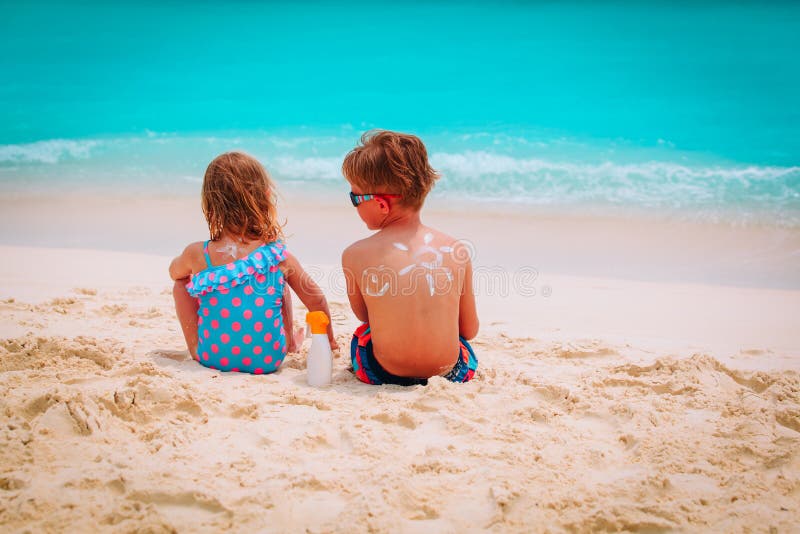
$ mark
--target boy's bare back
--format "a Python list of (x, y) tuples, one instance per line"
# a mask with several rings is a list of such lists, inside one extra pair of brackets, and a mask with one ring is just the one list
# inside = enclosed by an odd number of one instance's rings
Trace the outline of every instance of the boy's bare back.
[(343, 254), (343, 268), (357, 294), (351, 296), (351, 304), (359, 318), (370, 323), (375, 357), (387, 371), (398, 376), (425, 377), (444, 374), (453, 368), (459, 353), (459, 335), (469, 338), (474, 336), (471, 325), (460, 325), (462, 307), (472, 308), (464, 310), (465, 316), (474, 315), (474, 300), (471, 291), (464, 291), (467, 281), (471, 286), (471, 274), (467, 248), (452, 237), (422, 224), (417, 217), (396, 222), (370, 237), (352, 244)]

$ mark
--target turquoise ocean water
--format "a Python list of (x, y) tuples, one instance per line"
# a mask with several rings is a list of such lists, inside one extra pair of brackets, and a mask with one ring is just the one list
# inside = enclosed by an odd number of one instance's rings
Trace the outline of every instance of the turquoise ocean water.
[(508, 203), (535, 209), (661, 212), (699, 220), (765, 221), (783, 226), (800, 227), (800, 4), (788, 2), (687, 2), (311, 3), (300, 5), (238, 1), (225, 3), (170, 1), (0, 4), (0, 192), (145, 189), (165, 193), (196, 193), (205, 165), (222, 150), (241, 149), (260, 157), (284, 189), (339, 194), (344, 188), (339, 169), (342, 157), (366, 128), (389, 128), (417, 133), (427, 142), (434, 165), (445, 175), (435, 191), (437, 198)]

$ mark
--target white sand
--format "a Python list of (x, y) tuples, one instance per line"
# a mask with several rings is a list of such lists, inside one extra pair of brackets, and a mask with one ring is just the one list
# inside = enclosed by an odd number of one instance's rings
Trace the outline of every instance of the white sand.
[[(395, 532), (663, 530), (796, 531), (800, 518), (800, 291), (638, 281), (539, 274), (536, 296), (483, 296), (478, 300), (483, 329), (474, 344), (481, 366), (474, 382), (455, 385), (436, 378), (426, 387), (372, 387), (358, 383), (348, 370), (348, 356), (336, 359), (333, 386), (323, 390), (305, 386), (303, 353), (289, 356), (278, 373), (266, 376), (223, 374), (206, 369), (187, 358), (173, 313), (164, 256), (4, 246), (0, 254), (0, 531), (142, 531)], [(341, 295), (329, 288), (338, 341), (346, 347), (355, 322)]]

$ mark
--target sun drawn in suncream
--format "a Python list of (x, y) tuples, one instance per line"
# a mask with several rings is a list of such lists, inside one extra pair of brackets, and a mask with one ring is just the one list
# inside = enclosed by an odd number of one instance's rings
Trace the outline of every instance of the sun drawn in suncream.
[[(429, 288), (430, 295), (433, 296), (435, 291), (434, 275), (438, 272), (443, 273), (447, 278), (448, 282), (453, 281), (452, 272), (450, 268), (442, 266), (443, 258), (443, 253), (453, 253), (453, 248), (449, 246), (443, 246), (436, 248), (430, 245), (434, 236), (430, 233), (426, 233), (423, 238), (424, 245), (413, 251), (410, 251), (408, 246), (398, 242), (393, 243), (394, 248), (404, 251), (411, 252), (414, 262), (401, 269), (397, 274), (404, 275), (409, 273), (416, 268), (421, 268), (425, 270), (425, 278)], [(430, 261), (423, 261), (420, 259), (424, 256), (430, 257), (434, 258)]]
[(365, 287), (365, 291), (368, 296), (379, 297), (385, 295), (390, 288), (391, 284), (387, 281), (378, 289), (373, 289), (379, 287), (379, 280), (377, 274), (370, 274), (368, 279), (368, 283)]

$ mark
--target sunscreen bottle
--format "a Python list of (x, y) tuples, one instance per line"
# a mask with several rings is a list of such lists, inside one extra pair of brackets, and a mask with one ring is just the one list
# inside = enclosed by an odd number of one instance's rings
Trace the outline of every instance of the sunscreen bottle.
[(307, 361), (307, 380), (309, 385), (317, 387), (331, 384), (332, 370), (332, 354), (327, 334), (327, 327), (330, 322), (328, 316), (322, 311), (308, 312), (306, 316), (306, 321), (310, 328), (312, 341), (308, 352)]

